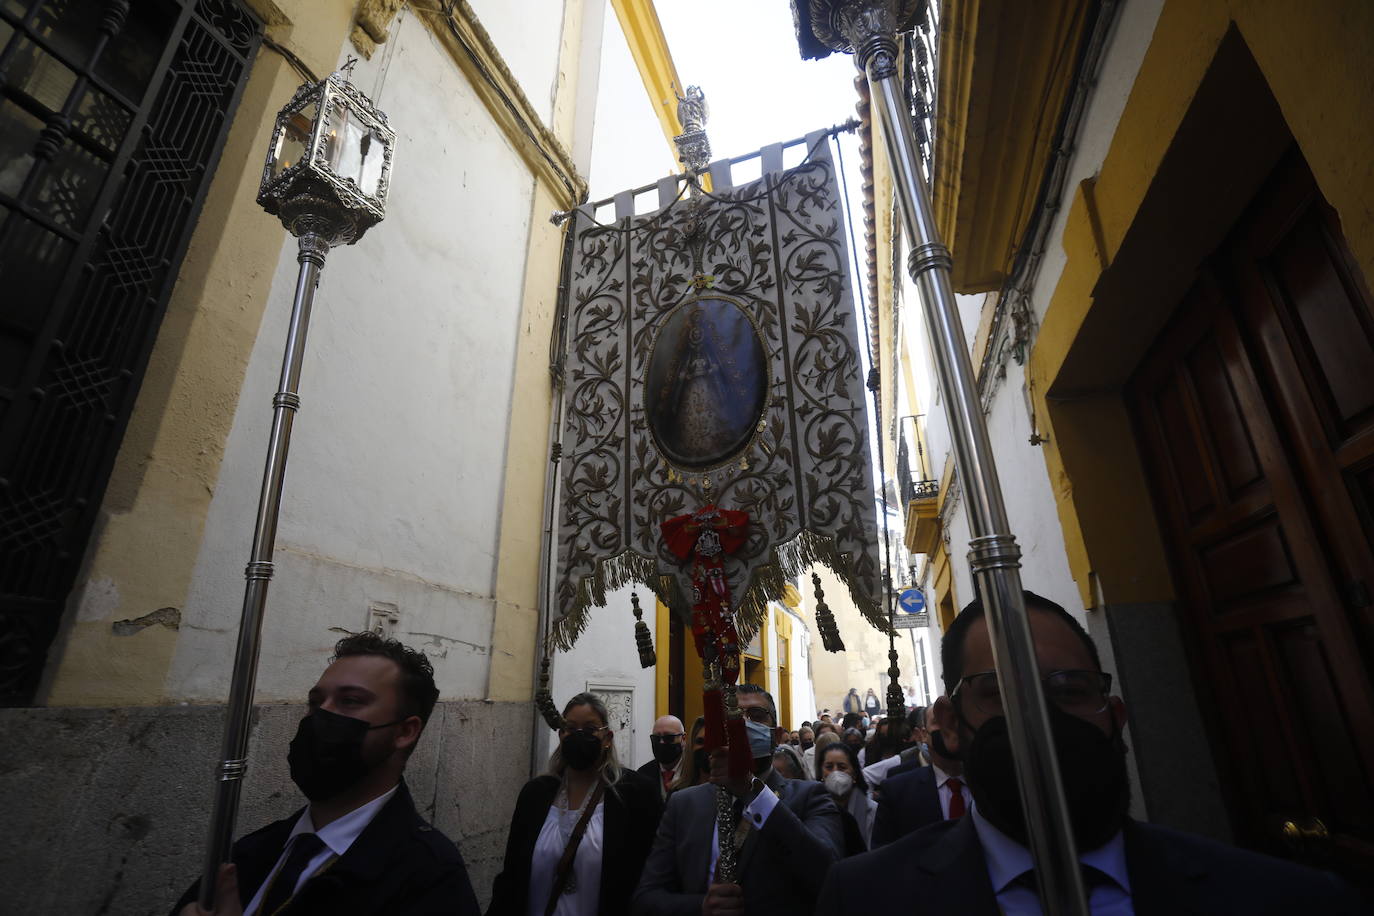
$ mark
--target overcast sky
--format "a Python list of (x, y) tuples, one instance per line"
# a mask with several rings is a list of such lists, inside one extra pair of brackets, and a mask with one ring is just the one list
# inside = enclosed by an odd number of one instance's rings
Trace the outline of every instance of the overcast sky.
[(852, 82), (856, 72), (850, 55), (834, 55), (821, 61), (803, 61), (798, 53), (789, 3), (785, 0), (657, 0), (656, 6), (679, 76), (688, 85), (699, 85), (705, 92), (710, 112), (707, 128), (715, 158), (733, 157), (853, 118), (857, 97)]

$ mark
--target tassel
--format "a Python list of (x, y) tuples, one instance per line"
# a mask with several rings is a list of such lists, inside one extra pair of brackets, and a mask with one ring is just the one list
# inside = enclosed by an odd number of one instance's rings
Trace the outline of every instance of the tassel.
[(650, 668), (656, 665), (656, 653), (648, 627), (642, 618), (642, 614), (637, 593), (632, 592), (631, 598), (633, 614), (636, 620), (635, 627), (635, 637), (641, 668)]
[(560, 730), (566, 725), (551, 696), (549, 667), (550, 659), (546, 657), (541, 660), (538, 690), (535, 694), (535, 705), (543, 718), (550, 728), (556, 731)]
[(819, 575), (812, 572), (812, 580), (817, 600), (816, 615), (817, 627), (825, 650), (834, 653), (844, 651), (845, 647), (838, 631), (834, 617), (824, 600), (824, 596)]
[(752, 772), (754, 761), (744, 717), (738, 704), (735, 684), (726, 686), (724, 698), (728, 749), (728, 772), (732, 778), (740, 778)]
[(887, 716), (890, 721), (888, 739), (903, 743), (910, 734), (910, 727), (906, 720), (906, 708), (905, 697), (899, 682), (898, 653), (895, 648), (889, 648), (889, 685), (887, 691)]

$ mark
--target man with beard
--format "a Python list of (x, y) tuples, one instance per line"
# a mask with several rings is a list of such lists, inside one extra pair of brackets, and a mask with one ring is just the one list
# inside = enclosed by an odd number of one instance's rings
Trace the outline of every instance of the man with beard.
[(666, 799), (671, 786), (678, 776), (682, 762), (686, 736), (682, 721), (674, 716), (665, 714), (654, 723), (650, 737), (653, 759), (638, 768), (638, 773), (659, 787), (660, 799)]
[[(730, 914), (793, 916), (810, 911), (825, 874), (844, 843), (840, 815), (824, 787), (816, 781), (783, 779), (772, 767), (772, 756), (780, 729), (776, 729), (776, 709), (771, 695), (755, 684), (738, 685), (738, 702), (745, 716), (754, 763), (754, 774), (739, 781), (731, 778), (724, 749), (710, 753), (710, 783), (674, 791), (667, 804), (630, 910), (639, 916), (724, 916)], [(722, 788), (733, 796), (740, 823), (735, 838), (739, 883), (724, 883), (717, 880), (717, 794)]]
[[(1110, 677), (1101, 672), (1096, 648), (1078, 622), (1059, 605), (1027, 591), (1024, 597), (1091, 909), (1094, 914), (1289, 914), (1296, 912), (1355, 914), (1361, 906), (1353, 890), (1334, 876), (1128, 818), (1129, 788), (1122, 735), (1126, 710), (1120, 698), (1110, 695)], [(865, 904), (878, 910), (977, 916), (1040, 914), (1041, 909), (988, 630), (981, 605), (977, 600), (964, 609), (944, 635), (941, 651), (946, 692), (933, 707), (945, 752), (961, 761), (974, 804), (969, 816), (928, 826), (869, 854), (845, 860), (830, 870), (816, 912), (838, 911), (854, 886), (872, 887)], [(884, 882), (884, 876), (903, 874), (902, 882)]]
[[(234, 843), (231, 865), (221, 866), (216, 887), (214, 916), (294, 916), (298, 914), (479, 914), (477, 903), (462, 858), (453, 843), (419, 817), (402, 774), (438, 698), (432, 666), (422, 653), (369, 632), (347, 636), (336, 644), (333, 661), (308, 693), (309, 712), (301, 721), (287, 754), (292, 778), (310, 803), (305, 808)], [(198, 881), (181, 898), (173, 912), (183, 916), (200, 916)]]

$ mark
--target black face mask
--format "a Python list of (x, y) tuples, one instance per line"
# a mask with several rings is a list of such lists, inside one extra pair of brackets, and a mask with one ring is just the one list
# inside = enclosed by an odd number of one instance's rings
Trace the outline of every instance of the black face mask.
[(804, 750), (811, 748), (815, 742), (805, 739), (801, 739), (800, 743), (800, 747)]
[(562, 759), (571, 768), (577, 770), (585, 770), (594, 766), (599, 762), (604, 749), (597, 734), (574, 730), (561, 739), (560, 747)]
[(709, 774), (710, 765), (709, 752), (704, 748), (696, 748), (693, 753), (693, 760), (695, 769), (698, 774)]
[(658, 735), (651, 735), (650, 739), (654, 758), (661, 766), (666, 768), (674, 766), (683, 754), (683, 746), (674, 738)]
[[(1114, 726), (1111, 735), (1104, 735), (1096, 725), (1050, 705), (1048, 711), (1077, 846), (1080, 852), (1099, 848), (1122, 828), (1129, 808), (1130, 791), (1125, 759), (1125, 746)], [(1030, 845), (1019, 793), (1006, 717), (989, 718), (977, 731), (961, 756), (970, 789), (980, 814), (1001, 831), (1023, 845)]]
[(362, 753), (363, 741), (368, 731), (397, 724), (405, 719), (373, 726), (362, 720), (318, 708), (301, 719), (296, 735), (289, 745), (288, 761), (291, 778), (310, 801), (318, 801), (335, 796), (362, 780), (375, 765), (365, 760)]

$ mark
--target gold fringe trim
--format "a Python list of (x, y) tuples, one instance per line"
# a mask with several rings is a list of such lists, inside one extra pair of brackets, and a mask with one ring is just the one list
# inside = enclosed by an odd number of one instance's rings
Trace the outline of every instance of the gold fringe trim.
[(674, 575), (659, 574), (657, 559), (628, 549), (620, 554), (596, 561), (594, 574), (583, 576), (578, 585), (577, 593), (571, 607), (552, 623), (550, 641), (557, 650), (566, 651), (571, 649), (587, 626), (591, 608), (607, 606), (607, 594), (630, 584), (642, 584), (682, 619), (690, 621), (690, 607)]
[[(734, 607), (736, 628), (742, 645), (747, 645), (759, 631), (767, 615), (769, 602), (781, 600), (786, 583), (800, 578), (815, 565), (825, 566), (848, 588), (851, 599), (863, 617), (882, 634), (889, 631), (887, 615), (864, 591), (852, 572), (847, 555), (837, 550), (833, 537), (802, 529), (798, 534), (772, 548), (770, 562), (755, 567), (745, 589)], [(550, 642), (558, 651), (569, 651), (586, 628), (591, 607), (605, 607), (607, 594), (630, 584), (641, 584), (653, 592), (681, 620), (690, 627), (691, 606), (675, 574), (660, 574), (656, 558), (628, 549), (620, 554), (596, 561), (594, 573), (581, 578), (573, 604), (566, 613), (552, 622)]]

